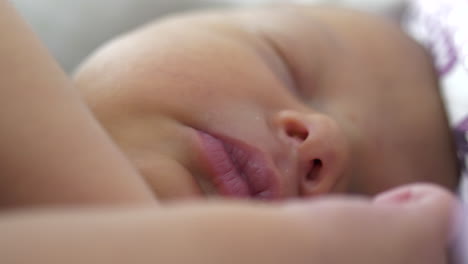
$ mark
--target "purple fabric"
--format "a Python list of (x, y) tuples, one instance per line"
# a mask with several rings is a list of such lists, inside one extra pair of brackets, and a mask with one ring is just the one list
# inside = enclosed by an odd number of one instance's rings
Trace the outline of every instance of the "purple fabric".
[[(410, 2), (409, 12), (407, 16), (407, 23), (410, 31), (416, 29), (412, 34), (429, 50), (433, 57), (435, 66), (439, 72), (442, 82), (450, 78), (453, 71), (457, 65), (463, 64), (464, 68), (468, 70), (468, 32), (466, 24), (468, 13), (468, 0), (414, 0)], [(465, 173), (468, 168), (465, 161), (468, 156), (468, 114), (463, 120), (454, 124), (453, 129), (455, 141), (457, 145), (457, 155), (460, 161), (460, 165)], [(445, 100), (448, 110), (453, 106), (451, 100)], [(442, 87), (442, 90), (451, 89), (451, 87)], [(468, 108), (465, 112), (468, 113)]]
[[(425, 0), (425, 5), (423, 5), (422, 1), (414, 1), (408, 18), (411, 22), (409, 23), (417, 23), (420, 27), (424, 28), (425, 34), (425, 39), (422, 40), (423, 43), (433, 55), (436, 67), (439, 73), (443, 76), (452, 70), (458, 61), (458, 56), (454, 41), (455, 35), (458, 30), (458, 27), (454, 27), (454, 25), (445, 23), (454, 15), (454, 8), (453, 4), (443, 1), (433, 1)], [(438, 2), (436, 6), (433, 2)]]
[(468, 133), (468, 118), (464, 118), (466, 119), (464, 121), (460, 123), (460, 125), (455, 128), (454, 129), (454, 137), (457, 149), (457, 156), (459, 160), (460, 166), (463, 171), (466, 171), (467, 168), (465, 162), (465, 158), (468, 154), (468, 143), (467, 139)]

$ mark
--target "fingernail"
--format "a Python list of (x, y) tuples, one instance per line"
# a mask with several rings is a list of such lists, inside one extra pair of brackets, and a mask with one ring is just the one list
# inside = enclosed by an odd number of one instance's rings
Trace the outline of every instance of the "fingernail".
[(374, 199), (374, 203), (399, 204), (410, 204), (426, 202), (441, 196), (439, 195), (445, 191), (443, 189), (433, 184), (418, 183), (400, 187), (383, 193), (378, 195)]
[(411, 201), (415, 198), (413, 193), (410, 188), (399, 188), (397, 189), (391, 190), (380, 194), (378, 195), (374, 198), (374, 203), (383, 204), (403, 204), (407, 203)]

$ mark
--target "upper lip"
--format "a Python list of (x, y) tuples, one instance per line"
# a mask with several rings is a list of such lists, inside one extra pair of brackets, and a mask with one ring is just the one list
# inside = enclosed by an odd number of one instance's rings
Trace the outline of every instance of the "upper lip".
[(220, 194), (224, 196), (241, 197), (250, 197), (264, 199), (273, 199), (278, 197), (278, 184), (279, 178), (270, 160), (268, 160), (266, 155), (258, 149), (239, 140), (219, 135), (215, 135), (198, 130), (201, 161), (206, 169), (208, 178), (212, 183)]

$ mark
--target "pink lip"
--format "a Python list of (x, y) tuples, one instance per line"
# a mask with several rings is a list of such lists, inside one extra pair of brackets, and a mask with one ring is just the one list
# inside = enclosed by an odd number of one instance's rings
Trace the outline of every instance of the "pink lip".
[(250, 197), (262, 199), (272, 199), (277, 197), (277, 179), (276, 175), (262, 153), (258, 150), (242, 142), (232, 139), (222, 139), (198, 130), (201, 148), (201, 153), (209, 171), (208, 176), (221, 195), (231, 197)]

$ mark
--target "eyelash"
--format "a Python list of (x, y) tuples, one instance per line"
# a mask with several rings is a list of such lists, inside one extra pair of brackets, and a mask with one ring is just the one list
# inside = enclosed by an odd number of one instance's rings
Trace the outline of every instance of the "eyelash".
[(286, 75), (288, 76), (290, 81), (286, 80), (284, 85), (288, 87), (288, 88), (294, 95), (299, 96), (301, 95), (301, 92), (297, 83), (294, 72), (292, 69), (291, 65), (287, 57), (277, 43), (266, 34), (261, 34), (262, 38), (271, 49), (277, 57), (280, 60), (286, 71)]

